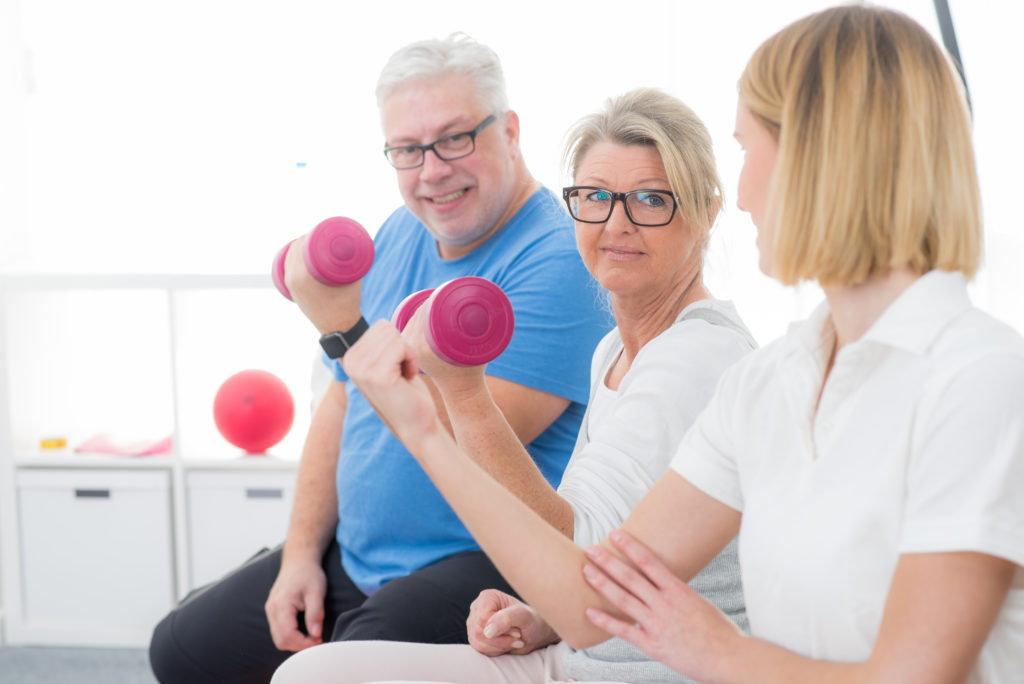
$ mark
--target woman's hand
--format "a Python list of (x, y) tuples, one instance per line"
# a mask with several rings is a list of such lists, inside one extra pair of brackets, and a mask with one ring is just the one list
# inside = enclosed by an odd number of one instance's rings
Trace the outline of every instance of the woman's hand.
[(593, 565), (584, 565), (583, 572), (587, 582), (633, 622), (622, 621), (594, 607), (586, 610), (587, 617), (596, 626), (635, 645), (650, 657), (687, 676), (702, 681), (715, 681), (720, 668), (736, 651), (745, 637), (736, 625), (718, 609), (676, 576), (645, 546), (627, 533), (617, 529), (608, 536), (615, 548), (634, 564), (635, 569), (602, 546), (592, 546), (585, 553)]
[(547, 623), (531, 608), (514, 597), (494, 589), (488, 589), (481, 592), (470, 606), (470, 614), (467, 620), (467, 629), (470, 645), (483, 655), (494, 656), (510, 653), (521, 655), (556, 642), (559, 638)]
[(420, 370), (432, 380), (445, 398), (460, 392), (473, 392), (482, 390), (485, 385), (484, 371), (487, 365), (469, 366), (458, 366), (447, 362), (438, 357), (427, 341), (424, 330), (433, 300), (433, 295), (420, 306), (409, 320), (402, 332), (402, 336), (416, 351)]
[(442, 429), (436, 407), (427, 387), (419, 376), (417, 353), (389, 322), (379, 321), (372, 325), (342, 359), (342, 367), (391, 430), (415, 453), (412, 447), (421, 438)]

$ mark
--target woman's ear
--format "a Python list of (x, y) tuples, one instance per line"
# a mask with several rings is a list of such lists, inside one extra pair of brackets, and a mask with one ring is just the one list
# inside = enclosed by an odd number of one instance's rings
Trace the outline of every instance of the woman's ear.
[(721, 210), (723, 205), (723, 198), (719, 195), (715, 195), (710, 202), (709, 213), (709, 225), (714, 225)]

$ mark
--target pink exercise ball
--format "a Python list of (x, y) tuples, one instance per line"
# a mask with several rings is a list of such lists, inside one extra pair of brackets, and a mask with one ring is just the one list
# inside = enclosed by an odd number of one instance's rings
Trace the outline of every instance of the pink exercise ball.
[(242, 371), (231, 376), (221, 385), (216, 394), (213, 408), (215, 424), (222, 436), (230, 443), (250, 453), (262, 453), (282, 440), (292, 426), (294, 417), (294, 402), (291, 394), (284, 382), (273, 374), (262, 370), (253, 369)]

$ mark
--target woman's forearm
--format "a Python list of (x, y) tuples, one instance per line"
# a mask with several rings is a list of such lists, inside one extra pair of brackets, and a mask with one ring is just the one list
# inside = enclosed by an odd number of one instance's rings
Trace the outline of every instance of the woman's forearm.
[(615, 610), (583, 581), (581, 569), (585, 562), (583, 551), (493, 478), (462, 451), (440, 426), (430, 436), (418, 439), (411, 451), (482, 548), (521, 597), (541, 615), (568, 644), (579, 649), (606, 640), (609, 635), (591, 624), (583, 612), (587, 606), (600, 606), (609, 611)]
[(519, 387), (507, 382), (501, 397), (504, 406), (498, 406), (498, 398), (493, 397), (488, 383), (482, 379), (471, 388), (456, 392), (447, 392), (444, 397), (451, 426), (457, 443), (463, 452), (499, 483), (565, 536), (571, 538), (573, 533), (573, 509), (546, 480), (508, 420), (507, 413), (522, 413), (533, 398), (515, 390)]
[[(901, 557), (890, 588), (880, 630), (870, 655), (861, 663), (819, 660), (802, 656), (766, 641), (744, 635), (722, 612), (679, 579), (646, 545), (622, 530), (611, 533), (610, 542), (622, 555), (622, 559), (602, 547), (590, 547), (586, 553), (593, 565), (583, 568), (588, 583), (626, 616), (619, 619), (594, 608), (586, 612), (596, 626), (637, 646), (647, 655), (698, 681), (723, 684), (750, 682), (871, 684), (879, 681), (912, 684), (957, 684), (966, 681), (997, 618), (1017, 568), (1010, 561), (978, 553), (963, 552), (908, 554)], [(784, 605), (775, 619), (785, 619)]]

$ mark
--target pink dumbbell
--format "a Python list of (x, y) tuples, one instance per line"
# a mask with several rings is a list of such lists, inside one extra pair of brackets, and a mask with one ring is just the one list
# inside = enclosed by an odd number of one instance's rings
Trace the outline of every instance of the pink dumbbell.
[[(357, 221), (344, 217), (332, 217), (321, 222), (311, 232), (303, 250), (303, 261), (310, 274), (321, 283), (328, 285), (337, 285), (351, 283), (363, 277), (372, 265), (374, 257), (374, 244), (368, 233)], [(288, 242), (275, 256), (272, 269), (272, 281), (280, 293), (290, 300), (291, 296), (284, 282), (284, 259), (292, 243)]]
[(501, 289), (489, 280), (473, 276), (452, 279), (433, 290), (422, 290), (406, 297), (398, 306), (393, 317), (393, 323), (402, 331), (415, 312), (427, 299), (431, 299), (429, 315), (424, 325), (424, 334), (429, 345), (439, 358), (454, 365), (469, 366), (484, 364), (494, 359), (504, 351), (512, 337), (514, 326), (513, 310), (507, 297)]

